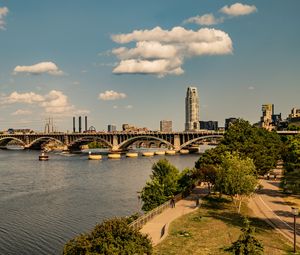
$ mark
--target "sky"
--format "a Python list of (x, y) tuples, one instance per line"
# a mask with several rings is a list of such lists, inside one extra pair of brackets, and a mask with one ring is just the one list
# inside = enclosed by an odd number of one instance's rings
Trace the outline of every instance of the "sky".
[(224, 126), (225, 118), (234, 117), (246, 119), (252, 123), (259, 122), (262, 104), (274, 103), (276, 113), (281, 113), (285, 119), (293, 107), (300, 108), (300, 32), (299, 0), (275, 0), (239, 1), (205, 0), (166, 0), (162, 1), (118, 0), (103, 1), (93, 0), (51, 0), (46, 1), (32, 0), (0, 0), (0, 130), (11, 128), (29, 128), (39, 131), (43, 131), (47, 117), (53, 119), (57, 131), (72, 131), (72, 116), (88, 116), (88, 126), (93, 126), (98, 130), (107, 130), (107, 124), (115, 124), (120, 131), (122, 123), (128, 123), (140, 127), (147, 127), (153, 130), (159, 130), (159, 121), (165, 119), (173, 121), (173, 130), (180, 131), (184, 130), (185, 114), (185, 94), (188, 86), (197, 86), (200, 100), (200, 120), (219, 120), (219, 126)]

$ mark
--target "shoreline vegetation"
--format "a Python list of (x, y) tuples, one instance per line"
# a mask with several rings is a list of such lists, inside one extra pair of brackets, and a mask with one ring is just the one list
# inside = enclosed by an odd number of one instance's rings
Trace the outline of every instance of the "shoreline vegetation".
[[(179, 218), (172, 223), (170, 229), (170, 235), (160, 244), (154, 247), (154, 254), (180, 254), (205, 254), (279, 254), (286, 254), (292, 250), (291, 246), (285, 238), (281, 236), (265, 222), (255, 217), (245, 203), (258, 186), (258, 178), (270, 172), (277, 164), (278, 160), (283, 159), (291, 174), (286, 174), (283, 180), (283, 188), (292, 192), (300, 191), (300, 179), (296, 178), (300, 173), (294, 166), (300, 166), (299, 156), (300, 152), (300, 141), (299, 137), (294, 138), (280, 137), (277, 133), (251, 126), (249, 122), (239, 119), (229, 127), (218, 146), (205, 152), (195, 164), (195, 169), (185, 169), (181, 172), (169, 163), (166, 159), (162, 159), (153, 165), (150, 179), (140, 193), (144, 212), (150, 211), (164, 203), (180, 192), (189, 192), (196, 181), (209, 183), (210, 194), (205, 199), (200, 209), (193, 213)], [(126, 230), (126, 238), (120, 233), (109, 240), (104, 238), (95, 243), (94, 238), (86, 238), (83, 243), (75, 241), (83, 235), (70, 240), (65, 246), (64, 254), (153, 254), (152, 246), (146, 251), (140, 248), (134, 251), (130, 248), (140, 246), (138, 241), (136, 246), (134, 239), (148, 238), (143, 235), (132, 237), (131, 230)], [(67, 247), (72, 244), (81, 253), (72, 253), (66, 252)], [(115, 253), (116, 249), (120, 249), (120, 245), (124, 248), (122, 253)], [(108, 248), (105, 253), (101, 252), (104, 248)], [(109, 234), (113, 226), (104, 235)], [(246, 227), (243, 222), (248, 222)], [(250, 219), (245, 221), (244, 217)], [(118, 242), (122, 239), (123, 243)]]

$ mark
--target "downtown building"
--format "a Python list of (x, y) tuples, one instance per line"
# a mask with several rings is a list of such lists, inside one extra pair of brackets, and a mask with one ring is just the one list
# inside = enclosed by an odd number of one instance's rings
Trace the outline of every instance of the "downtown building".
[(187, 90), (185, 101), (186, 120), (185, 125), (185, 131), (196, 131), (200, 129), (199, 108), (199, 99), (197, 89), (196, 87), (188, 87)]
[(172, 121), (170, 120), (161, 120), (160, 123), (160, 132), (172, 132)]

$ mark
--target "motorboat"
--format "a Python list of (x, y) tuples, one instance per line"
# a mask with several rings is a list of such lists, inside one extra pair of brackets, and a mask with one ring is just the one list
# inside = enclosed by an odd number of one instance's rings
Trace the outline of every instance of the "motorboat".
[(47, 152), (42, 151), (40, 155), (39, 156), (39, 160), (41, 161), (45, 161), (49, 160), (49, 156), (45, 153)]

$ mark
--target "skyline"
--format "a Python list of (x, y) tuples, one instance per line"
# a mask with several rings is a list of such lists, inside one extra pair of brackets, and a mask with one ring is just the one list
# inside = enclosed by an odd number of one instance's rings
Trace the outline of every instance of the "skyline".
[(275, 105), (275, 112), (280, 113), (285, 118), (293, 107), (300, 108), (298, 96), (300, 92), (299, 81), (299, 62), (300, 56), (298, 46), (300, 35), (296, 33), (300, 18), (297, 12), (300, 3), (295, 0), (287, 3), (277, 0), (272, 1), (272, 6), (266, 1), (197, 1), (191, 0), (183, 2), (167, 0), (162, 3), (155, 1), (149, 3), (112, 1), (107, 3), (91, 0), (88, 4), (81, 0), (75, 1), (49, 1), (41, 3), (31, 0), (21, 3), (15, 0), (0, 1), (0, 35), (1, 39), (0, 56), (0, 129), (12, 127), (21, 127), (42, 130), (46, 117), (53, 117), (57, 124), (59, 130), (72, 130), (72, 116), (88, 115), (89, 123), (99, 130), (105, 130), (108, 124), (115, 124), (119, 127), (124, 123), (159, 129), (159, 120), (168, 119), (173, 121), (174, 130), (183, 130), (185, 115), (184, 100), (186, 88), (190, 86), (197, 87), (200, 99), (200, 120), (216, 120), (223, 126), (225, 118), (234, 117), (241, 117), (253, 123), (259, 121), (262, 104), (271, 103)]

